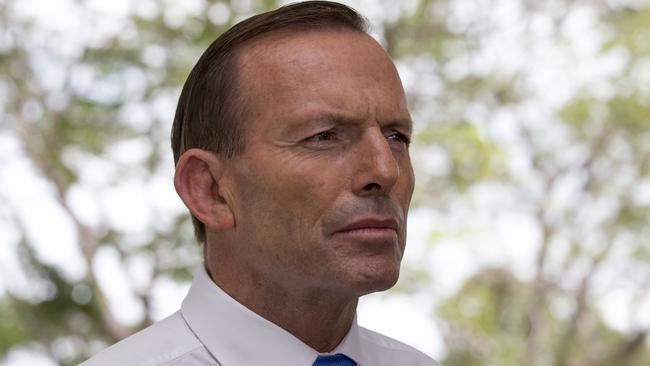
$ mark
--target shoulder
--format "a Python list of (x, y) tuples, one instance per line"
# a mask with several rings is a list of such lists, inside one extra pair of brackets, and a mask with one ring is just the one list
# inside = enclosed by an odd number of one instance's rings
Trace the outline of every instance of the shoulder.
[(365, 346), (373, 350), (370, 352), (377, 357), (376, 364), (415, 366), (441, 366), (429, 356), (413, 347), (389, 337), (365, 328), (360, 327), (360, 336)]
[(170, 316), (128, 337), (97, 354), (78, 366), (92, 366), (125, 365), (141, 366), (176, 365), (172, 361), (181, 359), (187, 356), (198, 357), (210, 357), (206, 349), (190, 330), (179, 311)]

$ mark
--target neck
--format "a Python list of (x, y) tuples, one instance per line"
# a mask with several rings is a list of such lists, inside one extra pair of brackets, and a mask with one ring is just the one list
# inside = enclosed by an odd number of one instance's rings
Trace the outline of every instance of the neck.
[(261, 279), (245, 278), (240, 272), (234, 277), (222, 269), (226, 266), (208, 266), (207, 270), (212, 279), (220, 288), (237, 301), (259, 315), (284, 329), (318, 352), (330, 352), (341, 342), (350, 329), (356, 313), (358, 298), (340, 298), (322, 289), (304, 289), (288, 288), (279, 284), (270, 283)]

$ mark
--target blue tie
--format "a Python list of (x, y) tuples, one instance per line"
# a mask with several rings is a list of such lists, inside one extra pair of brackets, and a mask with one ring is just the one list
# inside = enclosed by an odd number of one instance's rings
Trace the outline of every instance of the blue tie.
[(344, 355), (339, 353), (334, 355), (322, 355), (318, 356), (316, 360), (312, 366), (357, 366), (357, 363), (348, 357)]

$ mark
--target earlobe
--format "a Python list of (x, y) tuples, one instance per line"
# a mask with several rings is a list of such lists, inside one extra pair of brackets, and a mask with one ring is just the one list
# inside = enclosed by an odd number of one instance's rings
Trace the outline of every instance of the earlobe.
[(190, 149), (183, 153), (178, 161), (174, 178), (174, 186), (181, 199), (195, 217), (209, 228), (215, 230), (222, 230), (234, 227), (234, 218), (232, 210), (228, 202), (221, 193), (223, 189), (224, 166), (219, 156), (211, 152), (200, 149)]

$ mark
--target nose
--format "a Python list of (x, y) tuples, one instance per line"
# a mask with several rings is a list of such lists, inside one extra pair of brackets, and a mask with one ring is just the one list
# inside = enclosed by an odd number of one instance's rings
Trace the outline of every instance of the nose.
[(357, 162), (357, 168), (353, 183), (353, 189), (354, 193), (361, 196), (384, 195), (390, 193), (397, 182), (400, 173), (397, 159), (387, 140), (383, 134), (379, 129), (371, 128), (360, 141), (355, 158)]

